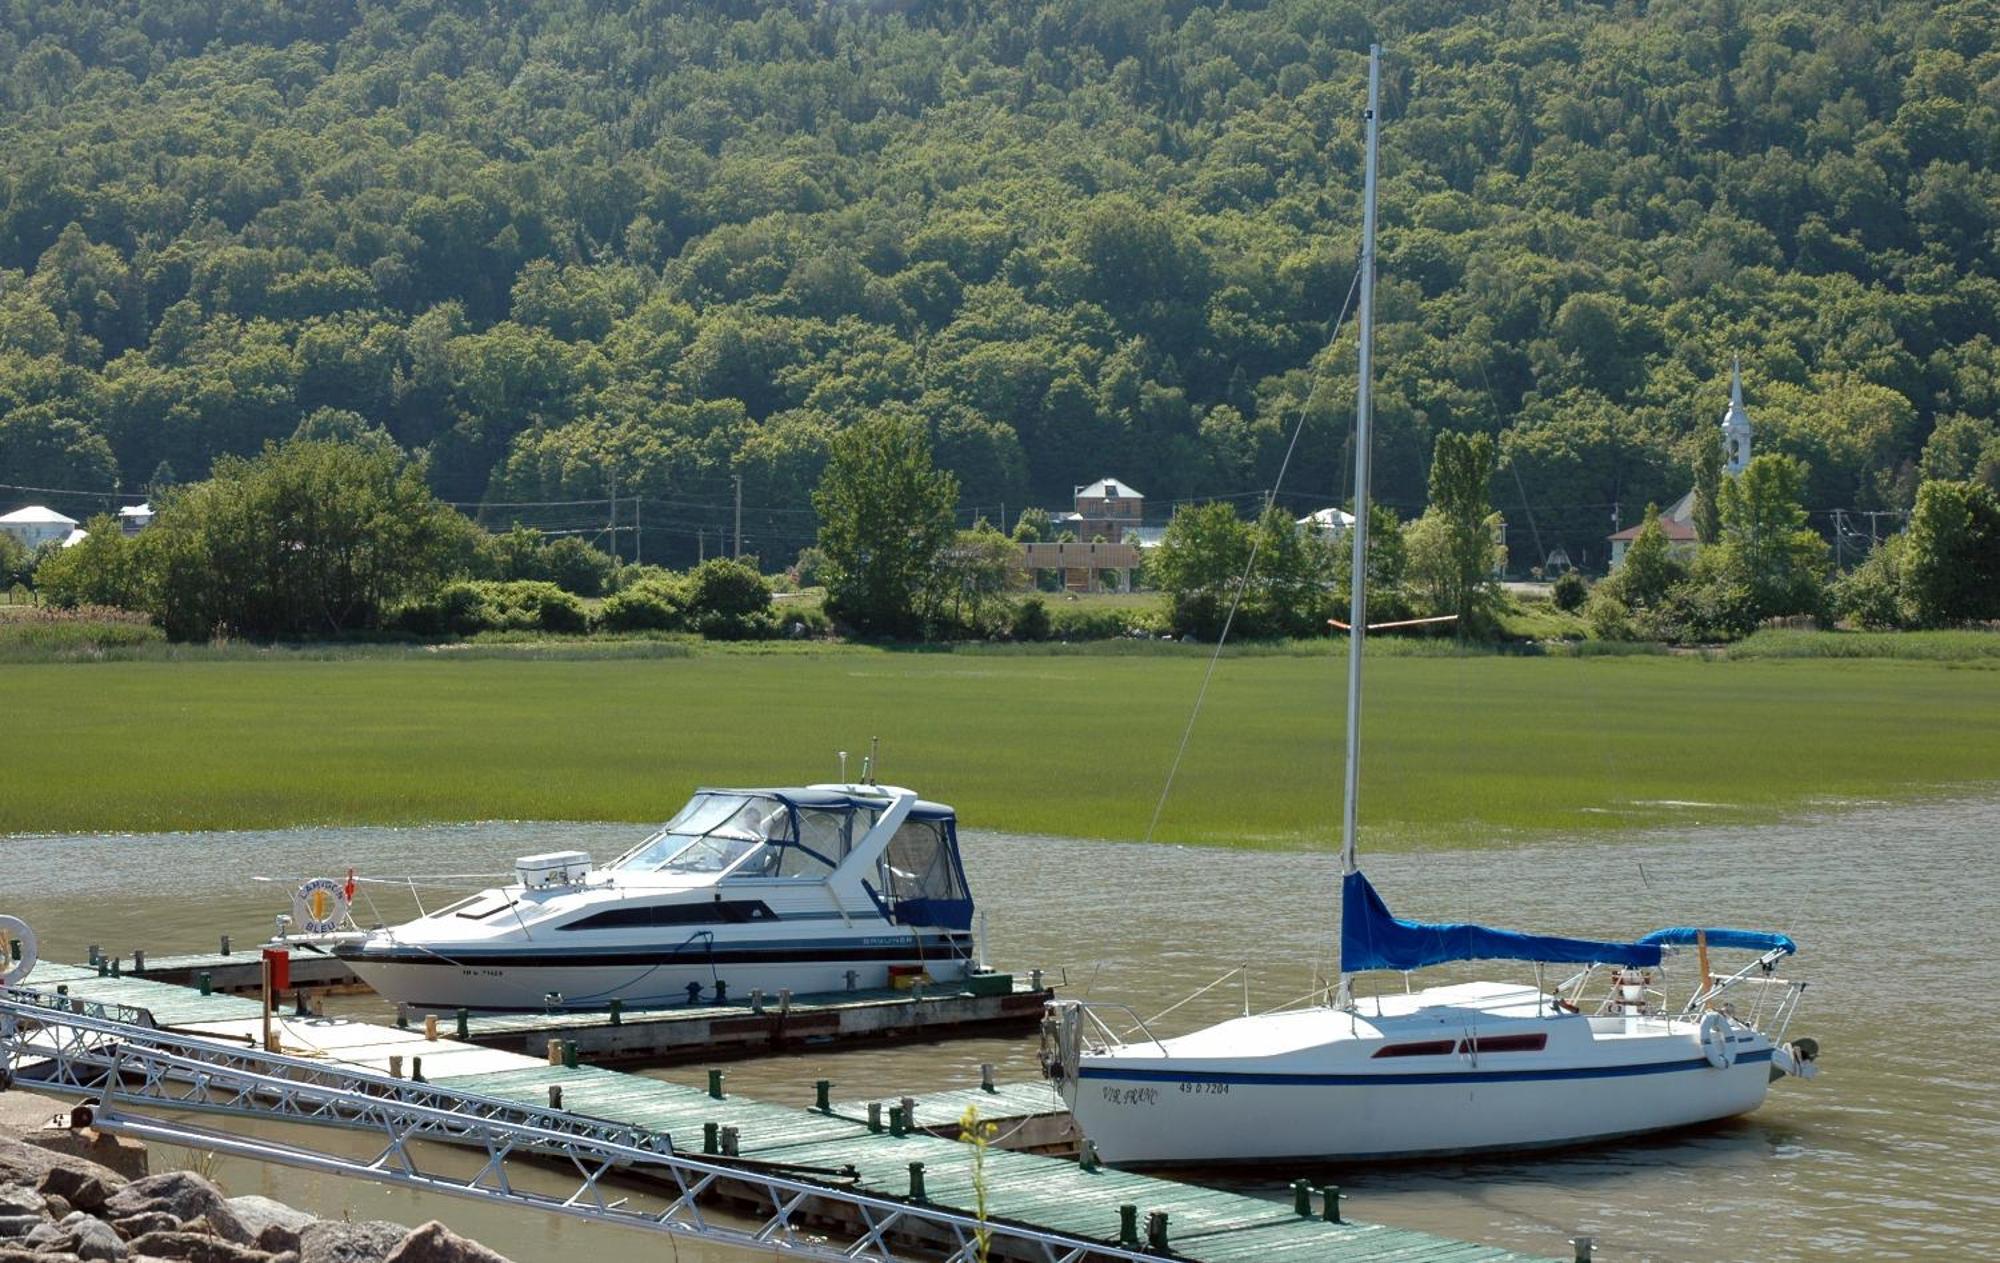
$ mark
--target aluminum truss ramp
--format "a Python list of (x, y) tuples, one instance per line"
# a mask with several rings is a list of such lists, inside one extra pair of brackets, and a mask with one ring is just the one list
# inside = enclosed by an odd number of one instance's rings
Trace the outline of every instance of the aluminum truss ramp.
[[(812, 1260), (927, 1258), (963, 1263), (990, 1258), (1048, 1263), (1135, 1262), (1158, 1257), (1135, 1248), (971, 1216), (916, 1201), (858, 1191), (840, 1172), (678, 1153), (667, 1135), (557, 1110), (546, 1110), (160, 1029), (144, 1013), (21, 988), (0, 989), (0, 1075), (56, 1091), (95, 1099), (93, 1124), (108, 1131), (235, 1156)], [(339, 1127), (379, 1138), (373, 1157), (353, 1157), (201, 1125), (175, 1117), (190, 1111), (272, 1122)]]

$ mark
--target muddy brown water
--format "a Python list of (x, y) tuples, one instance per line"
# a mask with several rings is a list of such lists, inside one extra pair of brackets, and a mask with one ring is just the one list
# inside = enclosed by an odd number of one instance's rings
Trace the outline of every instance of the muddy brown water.
[[(1369, 857), (1370, 875), (1398, 913), (1607, 937), (1696, 922), (1788, 929), (1804, 949), (1787, 973), (1812, 981), (1795, 1033), (1818, 1036), (1824, 1048), (1820, 1079), (1779, 1083), (1758, 1113), (1692, 1134), (1537, 1157), (1220, 1177), (1240, 1189), (1279, 1199), (1294, 1174), (1338, 1180), (1356, 1217), (1554, 1255), (1575, 1232), (1595, 1235), (1602, 1259), (2000, 1258), (2000, 1025), (1991, 1014), (2000, 956), (2000, 796), (1903, 805), (1843, 805), (1786, 825), (1731, 826), (1726, 808), (1690, 807), (1687, 825), (1624, 839)], [(987, 916), (991, 956), (1003, 968), (1043, 967), (1077, 993), (1155, 1013), (1240, 963), (1249, 969), (1252, 1005), (1265, 1008), (1309, 992), (1331, 953), (1337, 871), (1332, 853), (1281, 854), (966, 833), (968, 873)], [(337, 828), (219, 834), (0, 837), (0, 910), (29, 918), (52, 959), (80, 960), (89, 942), (121, 955), (209, 949), (225, 930), (246, 945), (268, 930), (292, 880), (358, 867), (363, 873), (500, 873), (514, 855), (574, 846), (608, 859), (641, 832), (629, 826), (497, 823), (408, 829)], [(415, 1221), (438, 1216), (507, 1250), (523, 1263), (574, 1259), (583, 1244), (606, 1263), (657, 1259), (668, 1246), (638, 1234), (287, 1170), (225, 1162), (219, 1172), (234, 1191), (267, 1193), (327, 1213)], [(1037, 1075), (1032, 1037), (805, 1051), (727, 1065), (732, 1092), (808, 1104), (814, 1078), (833, 1078), (840, 1099), (883, 1097), (972, 1084), (985, 1061), (1017, 1080)], [(1179, 1030), (1241, 1009), (1242, 989), (1234, 979), (1164, 1019)], [(395, 920), (410, 911), (407, 895), (374, 888), (380, 916)], [(678, 1258), (723, 1262), (744, 1253), (681, 1243)], [(679, 1082), (702, 1082), (700, 1065), (655, 1072)]]

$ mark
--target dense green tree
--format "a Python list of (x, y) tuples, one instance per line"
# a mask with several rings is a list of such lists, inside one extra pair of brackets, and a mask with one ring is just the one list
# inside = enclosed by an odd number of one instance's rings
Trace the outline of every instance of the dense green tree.
[(149, 593), (134, 541), (123, 534), (117, 517), (104, 513), (90, 519), (84, 524), (85, 537), (73, 545), (49, 549), (34, 568), (34, 585), (42, 602), (61, 607), (93, 605), (143, 609)]
[(157, 521), (133, 541), (143, 576), (146, 609), (176, 639), (202, 638), (219, 631), (256, 638), (316, 637), (376, 627), (397, 601), (430, 591), (460, 563), (471, 524), (432, 497), (417, 466), (386, 446), (351, 445), (302, 440), (272, 446), (255, 458), (224, 457), (209, 480), (178, 488), (159, 507)]
[(719, 557), (708, 559), (689, 572), (682, 586), (686, 601), (685, 616), (694, 629), (707, 638), (725, 640), (753, 639), (772, 635), (775, 628), (770, 587), (751, 563)]
[(926, 610), (934, 608), (940, 556), (952, 541), (957, 485), (951, 473), (933, 467), (929, 439), (920, 420), (884, 413), (867, 417), (835, 438), (826, 471), (812, 497), (820, 520), (818, 546), (826, 558), (827, 613), (864, 635), (898, 637), (918, 634)]
[(1496, 523), (1488, 492), (1494, 464), (1494, 446), (1488, 435), (1445, 432), (1437, 436), (1430, 476), (1429, 510), (1405, 530), (1409, 583), (1422, 594), (1424, 608), (1431, 614), (1456, 616), (1463, 634), (1483, 634), (1496, 573), (1505, 556), (1496, 543)]
[(1927, 481), (1919, 491), (1901, 555), (1901, 593), (1909, 617), (1919, 625), (1934, 626), (1964, 620), (2000, 618), (2000, 499), (1987, 487), (1961, 482)]
[(1824, 540), (1809, 528), (1801, 498), (1808, 474), (1803, 464), (1792, 457), (1769, 453), (1753, 458), (1741, 473), (1725, 482), (1721, 496), (1722, 537), (1719, 545), (1703, 554), (1709, 570), (1697, 565), (1697, 577), (1707, 572), (1716, 582), (1734, 585), (1747, 592), (1747, 617), (1752, 620), (1777, 616), (1821, 614), (1825, 601), (1824, 583), (1830, 552)]
[(1694, 436), (1692, 521), (1698, 543), (1705, 545), (1717, 543), (1721, 535), (1720, 497), (1725, 457), (1720, 436), (1710, 432), (1699, 432)]

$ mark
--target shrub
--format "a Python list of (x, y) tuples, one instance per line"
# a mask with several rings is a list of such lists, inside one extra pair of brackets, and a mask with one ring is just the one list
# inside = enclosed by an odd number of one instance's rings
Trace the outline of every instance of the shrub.
[(1582, 609), (1590, 594), (1590, 586), (1579, 572), (1571, 570), (1559, 577), (1552, 586), (1551, 597), (1553, 604), (1563, 612), (1574, 613)]
[(599, 597), (611, 588), (617, 560), (575, 536), (565, 536), (549, 543), (541, 549), (541, 560), (549, 580), (565, 591), (584, 597)]
[(1604, 641), (1631, 641), (1639, 638), (1638, 629), (1628, 606), (1611, 592), (1600, 590), (1591, 597), (1587, 606), (1586, 618), (1593, 636)]
[(778, 622), (772, 614), (770, 588), (752, 566), (727, 558), (711, 558), (690, 571), (686, 580), (686, 606), (688, 623), (707, 639), (763, 639), (775, 634)]
[(526, 581), (462, 581), (444, 585), (429, 597), (403, 607), (396, 621), (401, 629), (423, 636), (468, 636), (491, 631), (535, 631), (559, 634), (581, 633), (588, 629), (589, 620), (581, 600), (550, 582)]
[(679, 580), (669, 575), (663, 578), (649, 578), (626, 587), (606, 599), (599, 611), (598, 622), (604, 629), (614, 631), (663, 631), (683, 629), (686, 625), (687, 599), (685, 588)]
[(1893, 629), (1903, 625), (1905, 613), (1900, 596), (1904, 535), (1895, 535), (1878, 545), (1858, 567), (1836, 580), (1832, 590), (1832, 601), (1837, 614), (1863, 627), (1874, 629)]
[(1052, 622), (1046, 603), (1038, 596), (1029, 596), (1018, 604), (1014, 610), (1010, 630), (1012, 638), (1019, 641), (1043, 641), (1049, 639), (1052, 631)]
[(1128, 633), (1128, 617), (1126, 611), (1070, 604), (1059, 604), (1049, 611), (1050, 638), (1067, 641), (1103, 640), (1121, 637)]
[(87, 537), (72, 546), (44, 551), (34, 573), (36, 587), (44, 601), (60, 607), (97, 606), (136, 608), (144, 604), (143, 575), (136, 558), (133, 541), (124, 536), (116, 518), (101, 514), (86, 523)]

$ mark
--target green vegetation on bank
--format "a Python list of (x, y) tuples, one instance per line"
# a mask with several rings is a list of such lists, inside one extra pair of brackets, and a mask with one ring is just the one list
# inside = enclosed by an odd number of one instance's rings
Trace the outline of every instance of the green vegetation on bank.
[[(1136, 653), (932, 652), (769, 643), (618, 661), (535, 660), (532, 649), (315, 650), (315, 661), (272, 650), (173, 649), (180, 660), (4, 666), (6, 718), (32, 721), (33, 739), (12, 743), (0, 767), (0, 832), (203, 828), (498, 818), (658, 819), (696, 782), (787, 782), (833, 775), (835, 751), (883, 738), (883, 775), (958, 805), (969, 827), (1123, 838), (1142, 836), (1206, 663), (1191, 646)], [(2000, 760), (2000, 671), (1898, 661), (1712, 661), (1689, 655), (1574, 659), (1493, 655), (1384, 657), (1371, 667), (1364, 815), (1373, 846), (1482, 843), (1700, 819), (1745, 822), (1835, 802), (1925, 794), (1991, 782)], [(1242, 653), (1219, 667), (1158, 836), (1163, 840), (1250, 846), (1324, 844), (1336, 819), (1342, 672), (1329, 643), (1284, 652)]]

